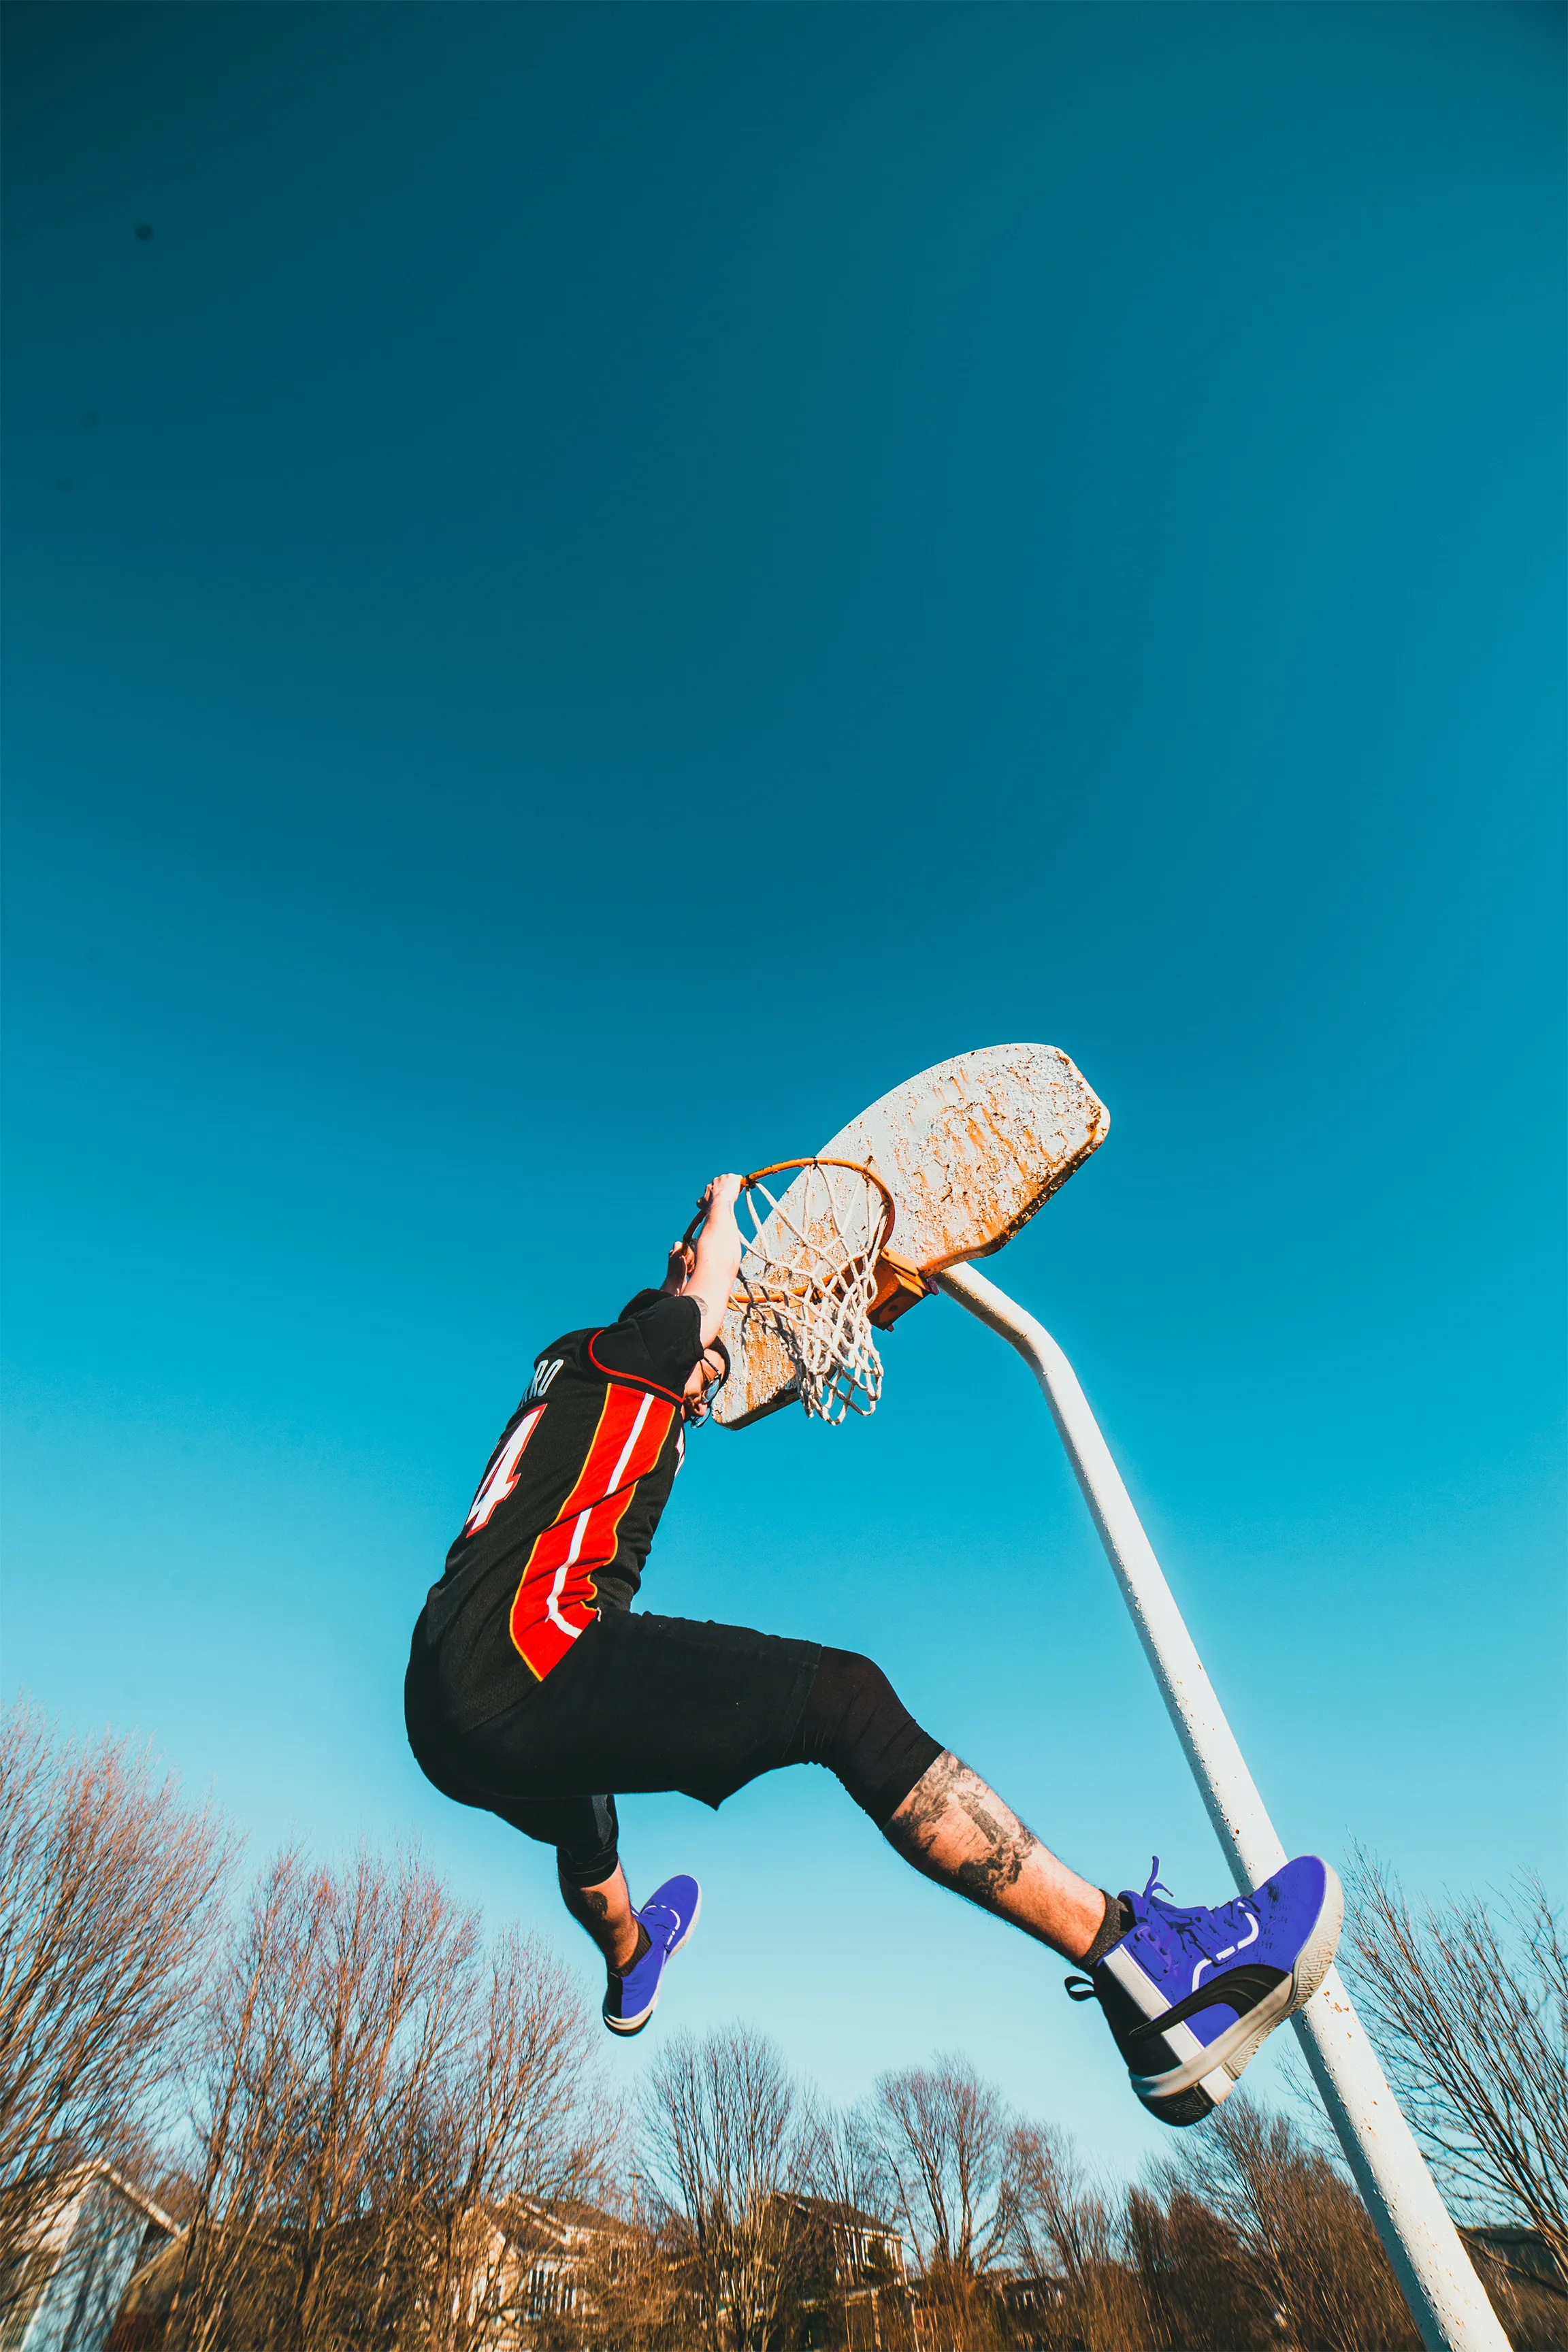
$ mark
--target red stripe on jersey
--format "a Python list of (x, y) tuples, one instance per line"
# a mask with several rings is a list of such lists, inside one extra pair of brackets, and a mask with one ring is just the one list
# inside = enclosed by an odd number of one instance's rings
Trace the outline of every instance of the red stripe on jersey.
[(648, 1391), (611, 1383), (582, 1469), (556, 1519), (535, 1538), (514, 1598), (509, 1624), (513, 1643), (535, 1676), (542, 1681), (595, 1617), (591, 1576), (595, 1568), (607, 1565), (615, 1558), (619, 1525), (633, 1498), (637, 1482), (656, 1466), (678, 1408)]

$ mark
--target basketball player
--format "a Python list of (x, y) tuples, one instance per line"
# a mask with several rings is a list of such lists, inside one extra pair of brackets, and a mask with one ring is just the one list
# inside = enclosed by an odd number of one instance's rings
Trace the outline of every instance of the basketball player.
[(639, 2032), (653, 2013), (666, 1965), (695, 1927), (701, 1895), (694, 1879), (677, 1876), (636, 1907), (620, 1863), (614, 1791), (682, 1791), (714, 1807), (757, 1775), (789, 1764), (824, 1764), (911, 1866), (1061, 1954), (1085, 1973), (1067, 1982), (1076, 1998), (1099, 2000), (1144, 2106), (1171, 2125), (1198, 2122), (1227, 2091), (1267, 2034), (1309, 1998), (1331, 1964), (1342, 1910), (1336, 1874), (1315, 1857), (1295, 1859), (1250, 1895), (1214, 1908), (1179, 1909), (1155, 1891), (1105, 1893), (1058, 1860), (978, 1775), (913, 1720), (871, 1660), (835, 1647), (633, 1609), (649, 1548), (694, 1423), (730, 1370), (720, 1330), (742, 1255), (734, 1210), (740, 1178), (713, 1179), (695, 1248), (676, 1250), (662, 1287), (637, 1292), (611, 1324), (571, 1331), (542, 1350), (416, 1627), (405, 1691), (408, 1737), (422, 1770), (439, 1790), (555, 1848), (562, 1897), (606, 1960), (605, 2025), (619, 2035)]

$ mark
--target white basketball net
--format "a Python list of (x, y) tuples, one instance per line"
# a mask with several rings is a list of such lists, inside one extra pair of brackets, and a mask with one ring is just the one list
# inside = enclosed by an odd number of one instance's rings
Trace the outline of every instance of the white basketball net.
[(794, 1365), (805, 1412), (836, 1424), (849, 1412), (869, 1416), (879, 1399), (882, 1368), (868, 1316), (877, 1284), (877, 1265), (891, 1222), (886, 1198), (877, 1184), (858, 1168), (811, 1161), (801, 1167), (777, 1199), (760, 1177), (740, 1196), (749, 1217), (736, 1297), (744, 1316), (775, 1335)]

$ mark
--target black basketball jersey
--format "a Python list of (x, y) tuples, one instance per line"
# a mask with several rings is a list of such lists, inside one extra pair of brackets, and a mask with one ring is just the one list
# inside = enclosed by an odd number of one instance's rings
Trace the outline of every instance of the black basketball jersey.
[(421, 1620), (424, 1640), (440, 1652), (440, 1674), (454, 1729), (476, 1726), (519, 1696), (518, 1661), (539, 1681), (559, 1664), (602, 1608), (628, 1608), (685, 1449), (681, 1391), (702, 1349), (698, 1299), (659, 1293), (615, 1325), (570, 1332), (540, 1352), (530, 1386), (501, 1435)]

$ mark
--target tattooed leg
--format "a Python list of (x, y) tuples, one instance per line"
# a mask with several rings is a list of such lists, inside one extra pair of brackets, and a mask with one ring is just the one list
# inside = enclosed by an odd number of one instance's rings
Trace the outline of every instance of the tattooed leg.
[(583, 1888), (571, 1884), (563, 1876), (558, 1877), (562, 1896), (571, 1916), (585, 1929), (613, 1969), (622, 1970), (631, 1963), (642, 1941), (642, 1932), (633, 1913), (624, 1873), (618, 1864), (613, 1877), (596, 1886)]
[(1106, 1916), (1106, 1897), (1056, 1858), (980, 1778), (952, 1753), (943, 1753), (930, 1767), (889, 1822), (884, 1833), (900, 1853), (921, 1873), (1023, 1929), (1069, 1959), (1080, 1959), (1097, 1937)]

